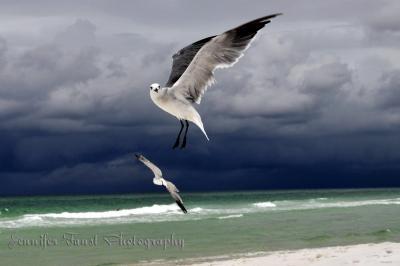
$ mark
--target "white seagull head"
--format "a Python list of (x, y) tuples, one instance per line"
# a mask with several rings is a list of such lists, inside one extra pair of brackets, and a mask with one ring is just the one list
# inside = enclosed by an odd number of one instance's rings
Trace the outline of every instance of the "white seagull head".
[(161, 88), (160, 84), (156, 83), (154, 83), (150, 85), (150, 92), (153, 92), (158, 93)]

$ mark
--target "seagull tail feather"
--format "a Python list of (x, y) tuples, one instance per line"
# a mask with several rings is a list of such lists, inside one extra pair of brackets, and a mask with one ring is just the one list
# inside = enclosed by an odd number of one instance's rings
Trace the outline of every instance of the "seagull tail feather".
[(204, 134), (208, 141), (209, 141), (209, 138), (205, 130), (201, 119), (199, 115), (198, 117), (192, 120), (192, 122), (198, 126), (201, 130), (203, 134)]
[(205, 130), (204, 131), (204, 127), (200, 127), (200, 128), (207, 139), (208, 142), (209, 140), (209, 138)]

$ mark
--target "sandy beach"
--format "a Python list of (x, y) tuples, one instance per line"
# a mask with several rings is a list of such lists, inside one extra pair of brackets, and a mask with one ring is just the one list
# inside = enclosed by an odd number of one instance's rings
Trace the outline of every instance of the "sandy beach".
[(400, 243), (384, 242), (386, 243), (372, 244), (365, 244), (346, 246), (329, 247), (309, 249), (304, 249), (292, 251), (280, 251), (268, 253), (264, 255), (252, 257), (247, 257), (216, 261), (211, 261), (199, 263), (191, 264), (193, 266), (216, 266), (251, 265), (274, 265), (289, 266), (306, 265), (325, 266), (348, 265), (361, 265), (365, 266), (386, 265), (400, 265)]
[[(266, 253), (259, 253), (236, 258), (220, 257), (209, 258), (202, 261), (177, 261), (166, 263), (165, 261), (161, 262), (164, 265), (178, 265), (205, 266), (233, 266), (237, 265), (244, 266), (270, 265), (291, 266), (303, 266), (301, 265), (322, 266), (353, 265), (373, 266), (380, 265), (400, 265), (400, 243), (385, 242), (376, 244), (375, 243), (344, 246), (318, 248), (270, 252)], [(149, 265), (159, 265), (155, 261)]]

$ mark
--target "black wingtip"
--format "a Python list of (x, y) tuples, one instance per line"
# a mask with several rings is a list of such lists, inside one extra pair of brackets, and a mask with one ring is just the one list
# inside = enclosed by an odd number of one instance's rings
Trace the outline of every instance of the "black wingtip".
[(141, 154), (137, 153), (135, 153), (135, 156), (138, 160), (141, 156)]
[(227, 31), (228, 32), (235, 32), (237, 37), (240, 41), (248, 40), (254, 37), (255, 34), (267, 24), (270, 23), (272, 18), (282, 15), (282, 13), (276, 13), (274, 14), (273, 14), (258, 18), (251, 21), (245, 23), (231, 30)]
[(283, 13), (274, 13), (276, 14), (272, 14), (258, 19), (261, 20), (266, 20), (274, 18), (278, 16), (283, 15)]
[(177, 205), (180, 207), (184, 214), (185, 213), (186, 215), (187, 211), (182, 202), (178, 201), (176, 201)]
[(283, 13), (276, 13), (270, 16), (276, 17), (277, 16), (283, 15)]
[(274, 18), (278, 16), (283, 15), (283, 13), (277, 13), (273, 14), (259, 18), (254, 20), (247, 23), (248, 24), (256, 23), (256, 24), (260, 23), (264, 25), (270, 23), (272, 18)]

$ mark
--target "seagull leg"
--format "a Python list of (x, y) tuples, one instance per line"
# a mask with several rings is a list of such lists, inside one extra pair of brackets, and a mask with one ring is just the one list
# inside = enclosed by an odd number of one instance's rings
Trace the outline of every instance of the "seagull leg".
[(187, 132), (188, 132), (189, 124), (187, 120), (185, 120), (185, 122), (186, 126), (183, 140), (182, 144), (180, 148), (182, 149), (185, 148), (186, 144)]
[(181, 133), (183, 129), (184, 125), (181, 119), (180, 121), (179, 119), (181, 126), (179, 133), (175, 142), (175, 143), (172, 148), (174, 149), (179, 146), (179, 142)]

